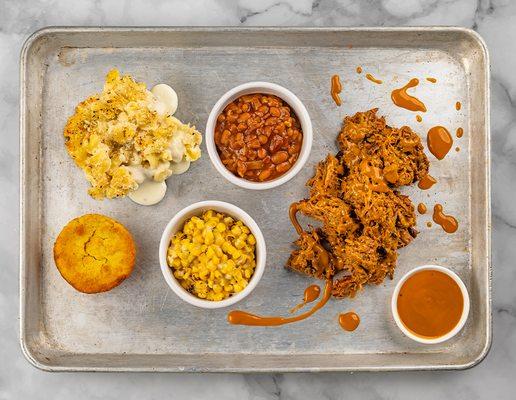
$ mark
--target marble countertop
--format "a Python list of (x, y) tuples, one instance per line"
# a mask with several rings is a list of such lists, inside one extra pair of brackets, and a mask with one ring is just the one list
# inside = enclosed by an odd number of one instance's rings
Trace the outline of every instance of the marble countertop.
[[(103, 399), (120, 398), (131, 399), (168, 397), (190, 399), (218, 398), (229, 399), (333, 399), (348, 398), (445, 399), (514, 398), (516, 384), (516, 270), (513, 263), (516, 258), (516, 184), (516, 81), (513, 76), (516, 69), (516, 1), (506, 0), (255, 0), (154, 0), (152, 7), (147, 0), (72, 1), (68, 0), (0, 0), (0, 185), (3, 189), (0, 198), (0, 242), (2, 258), (2, 280), (0, 287), (0, 399)], [(19, 196), (18, 173), (19, 147), (18, 143), (19, 53), (22, 43), (31, 32), (48, 25), (221, 25), (243, 26), (266, 25), (303, 26), (371, 26), (454, 25), (472, 28), (481, 34), (488, 44), (492, 65), (491, 95), (492, 169), (492, 219), (493, 305), (494, 339), (491, 351), (481, 364), (470, 370), (453, 372), (285, 374), (263, 375), (132, 374), (48, 373), (37, 370), (24, 359), (18, 344), (18, 204)]]

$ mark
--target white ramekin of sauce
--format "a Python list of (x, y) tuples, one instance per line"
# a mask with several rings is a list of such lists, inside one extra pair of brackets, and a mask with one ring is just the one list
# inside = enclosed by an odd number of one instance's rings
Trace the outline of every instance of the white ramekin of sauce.
[(435, 344), (444, 342), (455, 336), (464, 326), (468, 316), (470, 307), (469, 296), (466, 287), (457, 274), (446, 268), (436, 265), (424, 265), (411, 270), (400, 279), (395, 288), (391, 303), (392, 314), (397, 325), (406, 336), (418, 342), (426, 344)]

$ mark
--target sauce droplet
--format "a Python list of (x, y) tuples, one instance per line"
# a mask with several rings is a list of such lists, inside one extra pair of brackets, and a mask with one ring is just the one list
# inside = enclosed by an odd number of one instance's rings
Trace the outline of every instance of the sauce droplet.
[(436, 83), (437, 82), (436, 78), (428, 77), (427, 76), (426, 80), (432, 83)]
[(422, 117), (420, 115), (416, 115), (416, 118), (417, 122), (421, 122), (422, 121)]
[(342, 104), (339, 93), (340, 94), (342, 90), (342, 86), (340, 81), (340, 77), (337, 75), (333, 75), (331, 79), (331, 95), (335, 103), (339, 106)]
[(367, 79), (372, 82), (378, 84), (382, 84), (383, 82), (384, 81), (375, 78), (372, 74), (368, 73), (367, 72), (366, 77)]
[(360, 74), (362, 73), (362, 68), (361, 66), (357, 66), (356, 71), (359, 75)]
[(427, 174), (419, 180), (418, 185), (419, 188), (423, 190), (426, 190), (430, 188), (436, 183), (437, 183), (437, 180), (431, 176), (432, 175)]
[(349, 313), (340, 314), (339, 317), (339, 323), (342, 328), (347, 331), (353, 331), (358, 327), (360, 323), (360, 319), (358, 315), (356, 313), (352, 312), (347, 312)]
[(457, 152), (461, 151), (460, 150), (460, 147), (456, 147), (455, 150)]
[(428, 221), (426, 225), (428, 226), (426, 227), (430, 227), (428, 228), (432, 227), (432, 222)]
[(459, 102), (457, 101), (455, 105), (456, 110), (459, 111), (461, 108), (461, 102)]
[(313, 306), (310, 310), (298, 315), (289, 317), (273, 316), (261, 316), (238, 310), (234, 310), (228, 313), (227, 319), (230, 324), (238, 325), (259, 326), (277, 326), (304, 320), (312, 315), (327, 303), (331, 296), (332, 286), (332, 281), (327, 279), (324, 291), (323, 296), (319, 302)]
[(453, 144), (453, 140), (452, 137), (447, 129), (441, 126), (436, 126), (431, 128), (428, 132), (427, 137), (427, 144), (430, 151), (437, 159), (442, 160), (450, 150)]
[(445, 232), (449, 233), (453, 233), (457, 231), (458, 227), (458, 223), (456, 219), (452, 216), (444, 214), (442, 205), (436, 204), (434, 207), (433, 217), (433, 221), (441, 226)]
[(427, 212), (427, 208), (425, 204), (421, 203), (419, 203), (417, 207), (418, 212), (421, 214), (425, 214)]
[(314, 301), (319, 297), (320, 293), (320, 287), (317, 285), (311, 285), (305, 289), (304, 294), (303, 302), (297, 305), (289, 311), (292, 313), (296, 312), (296, 311), (305, 306), (305, 305)]
[(463, 128), (459, 127), (456, 131), (456, 136), (457, 138), (461, 138), (463, 136), (463, 132), (464, 134)]
[(415, 87), (419, 84), (419, 80), (416, 78), (412, 78), (406, 85), (401, 88), (393, 90), (391, 94), (391, 98), (394, 104), (399, 107), (407, 109), (411, 111), (417, 111), (426, 112), (427, 110), (425, 105), (418, 99), (408, 94), (407, 89)]

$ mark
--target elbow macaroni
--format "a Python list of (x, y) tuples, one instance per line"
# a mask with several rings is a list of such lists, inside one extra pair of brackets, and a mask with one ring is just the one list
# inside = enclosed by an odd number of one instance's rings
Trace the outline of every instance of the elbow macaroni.
[(235, 221), (232, 217), (210, 210), (200, 217), (194, 216), (185, 223), (182, 231), (177, 232), (171, 240), (167, 255), (167, 259), (175, 277), (183, 288), (200, 298), (215, 301), (223, 300), (243, 290), (248, 284), (254, 272), (256, 263), (255, 258), (256, 239), (247, 226), (241, 221)]

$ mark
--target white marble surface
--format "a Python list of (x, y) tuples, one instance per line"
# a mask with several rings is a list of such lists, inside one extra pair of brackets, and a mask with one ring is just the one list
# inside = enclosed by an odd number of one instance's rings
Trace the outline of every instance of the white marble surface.
[[(0, 286), (0, 399), (106, 399), (175, 398), (198, 399), (210, 398), (237, 399), (336, 399), (345, 398), (426, 399), (443, 398), (450, 399), (513, 398), (516, 390), (516, 270), (513, 263), (516, 258), (516, 207), (514, 203), (516, 192), (516, 83), (514, 76), (516, 69), (516, 1), (506, 0), (274, 0), (187, 0), (163, 0), (159, 1), (131, 0), (82, 1), (64, 0), (0, 0), (0, 186), (2, 190), (0, 197), (0, 236), (2, 275)], [(47, 373), (35, 369), (23, 358), (18, 343), (18, 158), (18, 60), (20, 48), (25, 38), (36, 29), (49, 25), (244, 25), (353, 26), (456, 25), (475, 28), (485, 39), (489, 47), (492, 64), (492, 173), (494, 305), (494, 342), (490, 353), (482, 363), (471, 370), (456, 372), (302, 374), (252, 375), (218, 375)]]

